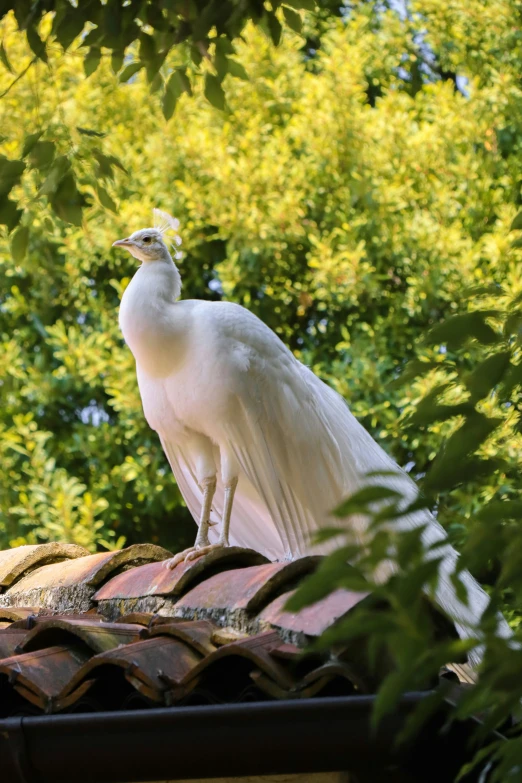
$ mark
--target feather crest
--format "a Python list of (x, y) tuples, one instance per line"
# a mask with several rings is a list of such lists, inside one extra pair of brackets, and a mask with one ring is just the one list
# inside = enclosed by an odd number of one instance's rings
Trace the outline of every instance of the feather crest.
[[(178, 232), (180, 225), (179, 220), (168, 213), (157, 208), (153, 208), (154, 223), (154, 227), (161, 233), (163, 238), (169, 241), (177, 248), (182, 244), (182, 239)], [(178, 260), (182, 258), (183, 254), (177, 249), (174, 256)], [(171, 236), (167, 237), (165, 235), (170, 232), (173, 232)]]

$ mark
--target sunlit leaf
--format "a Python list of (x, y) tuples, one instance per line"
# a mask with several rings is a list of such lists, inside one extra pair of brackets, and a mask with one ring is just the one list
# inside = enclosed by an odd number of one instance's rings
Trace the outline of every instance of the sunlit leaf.
[(173, 115), (178, 98), (179, 93), (171, 89), (167, 86), (164, 92), (162, 103), (162, 109), (164, 117), (168, 121)]
[(285, 610), (295, 612), (322, 599), (331, 592), (341, 586), (352, 589), (364, 591), (367, 584), (361, 574), (349, 564), (349, 560), (354, 557), (357, 547), (349, 546), (344, 546), (323, 559), (314, 573), (301, 583), (297, 590), (288, 600), (285, 605)]
[(522, 211), (515, 216), (510, 226), (510, 231), (521, 229), (522, 229)]
[(300, 14), (296, 11), (289, 7), (283, 5), (283, 12), (286, 24), (293, 30), (300, 35), (302, 28), (302, 20)]
[(433, 328), (426, 337), (426, 342), (430, 344), (446, 343), (449, 347), (456, 348), (460, 346), (470, 339), (475, 339), (482, 343), (487, 345), (499, 342), (500, 336), (487, 322), (488, 318), (494, 317), (500, 314), (498, 310), (485, 310), (483, 311), (475, 311), (452, 316), (442, 323)]
[(408, 425), (423, 426), (431, 424), (436, 421), (445, 421), (456, 416), (472, 414), (474, 410), (473, 404), (469, 402), (458, 403), (454, 404), (440, 404), (439, 399), (449, 388), (451, 384), (445, 383), (436, 387), (425, 396), (417, 405), (415, 410), (408, 420)]
[(20, 179), (21, 176), (25, 169), (26, 165), (22, 160), (10, 160), (4, 156), (0, 156), (0, 196), (6, 196)]
[(117, 208), (116, 204), (105, 188), (101, 185), (99, 183), (96, 187), (96, 191), (98, 195), (100, 201), (103, 206), (108, 209), (115, 213), (117, 212)]
[(118, 77), (118, 81), (121, 83), (126, 83), (143, 67), (143, 63), (139, 62), (134, 62), (128, 64), (121, 72)]
[(50, 202), (53, 209), (58, 216), (65, 221), (79, 226), (82, 222), (82, 209), (86, 202), (84, 197), (78, 190), (74, 176), (70, 173), (64, 176), (58, 184), (51, 197)]
[(419, 359), (414, 359), (408, 363), (398, 378), (393, 383), (393, 387), (397, 388), (414, 380), (421, 375), (426, 375), (430, 370), (442, 367), (442, 362), (431, 361), (427, 361)]
[(494, 500), (481, 508), (477, 513), (477, 518), (481, 520), (494, 522), (510, 520), (518, 520), (522, 519), (522, 500)]
[(25, 137), (22, 152), (22, 158), (29, 154), (43, 134), (43, 131), (36, 131), (36, 132), (29, 134)]
[(522, 386), (522, 363), (516, 364), (510, 363), (505, 373), (503, 386), (506, 393), (509, 397), (517, 386)]
[(216, 71), (219, 82), (222, 82), (228, 71), (228, 58), (219, 52), (216, 52), (214, 59), (214, 67)]
[(113, 51), (111, 55), (111, 68), (114, 74), (117, 74), (121, 70), (123, 63), (125, 54), (122, 50), (120, 51)]
[(206, 74), (204, 92), (206, 98), (213, 106), (223, 111), (225, 107), (225, 95), (218, 79), (212, 74)]
[(20, 226), (12, 235), (10, 244), (11, 254), (15, 262), (19, 263), (23, 261), (26, 255), (27, 251), (29, 236), (29, 229), (25, 226)]
[(266, 25), (271, 39), (275, 46), (279, 45), (281, 38), (282, 31), (282, 27), (276, 15), (271, 11), (265, 11), (265, 15)]
[(246, 81), (250, 80), (248, 74), (244, 67), (238, 62), (232, 58), (228, 58), (228, 73), (232, 76)]
[(18, 208), (16, 203), (4, 195), (0, 195), (0, 225), (6, 225), (9, 231), (13, 230), (18, 224), (22, 215), (22, 210)]
[(88, 128), (77, 126), (77, 130), (83, 135), (100, 138), (106, 137), (107, 133)]
[(84, 59), (84, 72), (87, 77), (91, 76), (98, 68), (100, 64), (102, 55), (101, 49), (95, 47), (91, 47), (88, 53)]
[(3, 40), (0, 44), (0, 61), (9, 72), (13, 74), (14, 72), (12, 67), (8, 58), (7, 52)]
[(285, 0), (285, 5), (289, 6), (296, 9), (300, 10), (300, 9), (312, 11), (316, 10), (316, 0)]
[(26, 32), (27, 40), (30, 47), (36, 57), (45, 63), (49, 62), (46, 51), (46, 44), (40, 37), (34, 26), (27, 26)]
[(81, 13), (76, 10), (71, 8), (60, 20), (56, 30), (54, 32), (56, 39), (65, 51), (72, 43), (80, 34), (84, 27), (84, 19)]
[(501, 382), (508, 367), (511, 355), (511, 351), (501, 351), (488, 357), (477, 365), (473, 371), (466, 376), (465, 380), (465, 384), (470, 393), (472, 402), (477, 402), (485, 397)]
[(47, 176), (38, 193), (41, 195), (50, 195), (55, 191), (59, 183), (71, 166), (69, 159), (64, 155), (56, 157)]
[(53, 161), (55, 153), (55, 144), (51, 141), (38, 141), (31, 150), (29, 156), (29, 160), (31, 165), (36, 168), (42, 170), (46, 169)]
[(485, 475), (490, 471), (498, 468), (499, 464), (498, 460), (482, 460), (470, 458), (491, 434), (503, 423), (501, 418), (488, 417), (474, 410), (467, 417), (459, 429), (455, 431), (446, 443), (442, 451), (438, 454), (426, 476), (424, 484), (428, 491), (437, 491), (458, 485), (462, 481)]

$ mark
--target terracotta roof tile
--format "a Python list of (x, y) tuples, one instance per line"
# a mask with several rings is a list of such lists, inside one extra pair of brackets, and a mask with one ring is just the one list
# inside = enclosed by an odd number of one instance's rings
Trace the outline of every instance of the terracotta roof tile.
[(38, 614), (38, 608), (32, 607), (0, 607), (0, 621), (7, 621), (10, 623), (21, 620), (24, 620), (31, 616)]
[(123, 550), (91, 554), (77, 559), (45, 566), (33, 571), (17, 583), (7, 594), (14, 595), (34, 589), (40, 590), (46, 588), (75, 586), (82, 584), (97, 586), (107, 578), (109, 574), (130, 563), (164, 560), (172, 555), (167, 550), (151, 545), (135, 545)]
[(295, 685), (295, 680), (287, 669), (271, 655), (271, 651), (282, 642), (274, 632), (265, 632), (242, 641), (226, 644), (206, 657), (191, 673), (191, 677), (199, 676), (205, 671), (208, 677), (208, 670), (218, 662), (233, 656), (236, 660), (241, 658), (250, 663), (252, 669), (256, 668), (264, 672), (280, 686), (289, 689)]
[(9, 627), (2, 630), (0, 634), (0, 659), (7, 658), (15, 654), (15, 652), (19, 647), (19, 645), (27, 635), (25, 630), (19, 629), (13, 629)]
[(345, 615), (370, 594), (366, 593), (359, 593), (342, 589), (338, 589), (325, 598), (303, 609), (297, 613), (291, 613), (283, 609), (292, 592), (281, 595), (262, 611), (259, 619), (283, 630), (314, 637), (318, 636), (340, 618)]
[(26, 545), (8, 550), (0, 551), (0, 587), (5, 587), (10, 585), (23, 574), (38, 567), (43, 565), (81, 557), (89, 554), (87, 550), (74, 544), (60, 543), (48, 543), (39, 545)]
[(157, 702), (162, 701), (165, 691), (179, 688), (183, 680), (201, 660), (201, 655), (191, 646), (169, 636), (159, 636), (119, 647), (109, 652), (98, 655), (92, 658), (82, 671), (82, 677), (91, 677), (97, 668), (110, 666), (122, 669), (126, 680), (145, 697)]
[[(37, 624), (49, 621), (49, 614), (45, 614), (45, 610), (40, 609), (31, 609), (27, 615), (21, 619), (13, 621), (10, 626), (13, 629), (32, 630)], [(96, 613), (89, 611), (84, 613), (79, 614), (67, 613), (67, 620), (88, 620), (91, 622), (103, 622), (107, 619)], [(17, 613), (23, 607), (17, 607)]]
[[(370, 691), (375, 685), (374, 675), (366, 672), (364, 644), (335, 659), (328, 653), (303, 656), (300, 646), (352, 610), (366, 595), (340, 590), (296, 614), (285, 612), (284, 605), (299, 581), (316, 567), (319, 558), (306, 558), (290, 563), (269, 563), (260, 554), (236, 547), (216, 552), (168, 571), (160, 561), (171, 555), (165, 549), (139, 545), (122, 551), (88, 555), (45, 566), (35, 559), (0, 596), (0, 646), (0, 715), (89, 710), (147, 708), (157, 705), (177, 705), (275, 699), (295, 699)], [(0, 563), (24, 563), (24, 558), (4, 558), (0, 552)]]
[(166, 569), (163, 563), (154, 563), (121, 573), (114, 577), (98, 590), (94, 597), (98, 601), (117, 599), (126, 599), (160, 595), (180, 595), (203, 577), (205, 573), (230, 569), (239, 566), (246, 566), (257, 565), (268, 562), (266, 558), (253, 550), (245, 549), (238, 547), (230, 547), (222, 550), (215, 550), (200, 558), (186, 563), (182, 561), (174, 570)]
[(24, 641), (19, 646), (20, 651), (27, 652), (42, 649), (48, 646), (83, 643), (94, 653), (101, 653), (112, 649), (121, 644), (126, 644), (137, 639), (142, 629), (139, 625), (109, 623), (96, 621), (88, 619), (77, 619), (71, 620), (68, 616), (46, 619), (42, 619), (25, 637)]
[(148, 630), (142, 630), (141, 634), (142, 638), (148, 638), (160, 635), (176, 638), (188, 644), (198, 651), (203, 656), (208, 655), (216, 650), (218, 646), (214, 643), (217, 629), (213, 624), (206, 620), (199, 621), (169, 623), (167, 622), (153, 625)]
[(16, 582), (0, 596), (0, 605), (9, 606), (32, 605), (57, 611), (67, 611), (68, 606), (74, 611), (85, 611), (91, 607), (90, 602), (95, 589), (116, 572), (120, 570), (153, 561), (162, 561), (172, 554), (161, 547), (145, 544), (131, 546), (123, 550), (90, 554), (74, 559), (42, 566), (31, 571)]
[(7, 675), (10, 684), (17, 692), (36, 706), (45, 711), (50, 711), (54, 702), (58, 701), (61, 695), (67, 688), (72, 678), (88, 660), (89, 656), (85, 651), (79, 648), (68, 646), (51, 646), (41, 650), (12, 656), (0, 661), (0, 675)]
[(186, 593), (176, 604), (176, 609), (183, 612), (201, 612), (201, 610), (210, 610), (215, 613), (243, 610), (251, 614), (259, 611), (282, 589), (287, 588), (299, 579), (312, 572), (317, 565), (319, 558), (313, 557), (306, 557), (296, 561), (284, 563), (272, 563), (233, 570), (211, 576)]

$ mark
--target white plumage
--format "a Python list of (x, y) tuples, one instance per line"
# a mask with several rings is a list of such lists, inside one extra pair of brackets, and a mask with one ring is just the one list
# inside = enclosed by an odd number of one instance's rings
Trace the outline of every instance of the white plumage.
[[(199, 528), (195, 546), (168, 562), (171, 568), (185, 557), (192, 558), (214, 546), (232, 544), (255, 549), (273, 560), (292, 559), (311, 552), (326, 551), (333, 545), (312, 546), (311, 540), (318, 529), (332, 525), (331, 510), (342, 500), (362, 486), (369, 471), (399, 471), (395, 477), (386, 477), (386, 484), (402, 492), (410, 502), (418, 494), (415, 486), (356, 420), (343, 399), (299, 362), (271, 329), (246, 309), (233, 303), (192, 300), (177, 301), (181, 291), (181, 279), (163, 238), (168, 229), (178, 230), (178, 222), (158, 210), (154, 212), (163, 222), (159, 228), (143, 229), (113, 244), (127, 248), (142, 263), (122, 297), (119, 324), (136, 361), (137, 376), (144, 410), (149, 425), (156, 430), (184, 498)], [(448, 574), (454, 571), (457, 553), (446, 543), (437, 600), (456, 621), (462, 633), (479, 620), (489, 597), (466, 571), (461, 577), (469, 593), (469, 606), (459, 601)], [(446, 540), (445, 531), (430, 513), (422, 510), (401, 520), (401, 527), (410, 528), (428, 523), (424, 536), (426, 545)], [(364, 538), (364, 520), (360, 519), (358, 536)]]

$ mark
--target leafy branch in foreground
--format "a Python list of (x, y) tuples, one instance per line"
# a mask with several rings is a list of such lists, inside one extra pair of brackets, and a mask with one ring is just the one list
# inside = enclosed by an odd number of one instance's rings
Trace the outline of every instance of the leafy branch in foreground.
[[(287, 606), (293, 611), (310, 604), (340, 588), (371, 593), (371, 597), (324, 634), (318, 644), (323, 647), (337, 646), (341, 649), (355, 639), (368, 646), (378, 688), (373, 718), (376, 723), (395, 706), (405, 691), (435, 686), (434, 696), (411, 714), (400, 739), (412, 736), (444, 699), (445, 689), (435, 688), (442, 665), (463, 660), (479, 638), (484, 650), (477, 683), (461, 694), (450, 714), (450, 720), (463, 720), (481, 714), (476, 740), (484, 742), (492, 730), (502, 730), (505, 735), (479, 752), (473, 764), (486, 764), (485, 781), (519, 780), (522, 761), (522, 741), (518, 730), (509, 728), (522, 700), (521, 658), (522, 574), (522, 494), (520, 490), (522, 375), (522, 295), (512, 296), (498, 286), (473, 290), (468, 298), (468, 311), (451, 317), (431, 330), (419, 351), (422, 355), (407, 366), (403, 378), (406, 382), (430, 376), (432, 389), (421, 399), (407, 421), (411, 427), (429, 428), (444, 423), (450, 430), (424, 476), (417, 507), (437, 508), (465, 486), (476, 498), (474, 515), (467, 522), (468, 531), (461, 557), (450, 579), (459, 592), (458, 572), (465, 567), (476, 573), (491, 573), (491, 558), (496, 561), (489, 587), (492, 602), (466, 640), (451, 638), (451, 633), (434, 630), (423, 593), (433, 594), (438, 578), (438, 549), (427, 550), (422, 540), (422, 529), (400, 530), (401, 498), (374, 475), (372, 485), (350, 497), (333, 513), (346, 519), (366, 518), (370, 534), (363, 545), (346, 533), (344, 545), (325, 558), (315, 573), (294, 593)], [(510, 620), (514, 635), (508, 640), (497, 636), (497, 611), (502, 610)], [(518, 461), (501, 456), (504, 449), (518, 449)], [(334, 526), (320, 535), (322, 541), (340, 534)], [(514, 221), (514, 229), (522, 228), (522, 214)], [(462, 776), (472, 771), (472, 763), (462, 770)]]
[[(216, 108), (225, 110), (226, 100), (222, 83), (226, 76), (248, 80), (248, 73), (237, 60), (234, 42), (239, 39), (246, 24), (251, 22), (263, 29), (275, 46), (280, 42), (283, 25), (300, 34), (302, 27), (301, 11), (315, 11), (317, 0), (273, 0), (269, 8), (257, 3), (174, 2), (166, 3), (114, 0), (77, 3), (74, 7), (66, 0), (54, 0), (46, 3), (5, 2), (0, 5), (0, 35), (15, 28), (25, 39), (30, 58), (16, 73), (18, 62), (7, 49), (3, 40), (0, 44), (0, 63), (14, 77), (0, 96), (4, 99), (36, 63), (46, 68), (51, 78), (56, 60), (68, 53), (82, 59), (85, 76), (89, 78), (107, 57), (120, 83), (127, 83), (143, 70), (152, 93), (160, 92), (163, 115), (168, 121), (171, 117), (182, 94), (192, 95), (193, 86), (203, 81), (205, 98)], [(81, 225), (83, 208), (88, 205), (92, 189), (103, 207), (115, 211), (116, 205), (101, 177), (110, 177), (110, 168), (121, 163), (96, 145), (84, 153), (76, 148), (78, 132), (93, 139), (105, 135), (89, 128), (74, 128), (66, 139), (67, 126), (61, 122), (61, 136), (69, 150), (65, 153), (55, 139), (56, 123), (43, 121), (40, 129), (28, 134), (22, 155), (17, 158), (0, 157), (0, 222), (11, 233), (20, 223), (27, 203), (16, 188), (31, 175), (38, 196), (47, 196), (54, 215), (73, 225)], [(12, 244), (15, 260), (19, 261), (27, 247), (28, 218)], [(338, 6), (327, 2), (319, 4), (327, 15), (338, 13)]]

